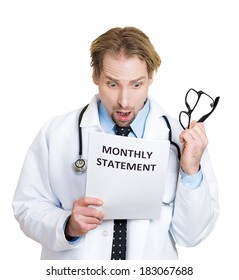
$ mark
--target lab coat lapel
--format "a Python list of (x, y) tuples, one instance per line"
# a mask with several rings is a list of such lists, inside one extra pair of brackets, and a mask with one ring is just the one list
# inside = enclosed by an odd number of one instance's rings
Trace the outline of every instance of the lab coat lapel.
[(147, 239), (150, 220), (128, 220), (127, 227), (127, 233), (128, 231), (127, 238), (127, 259), (130, 260), (138, 260), (143, 259), (146, 241)]
[(145, 129), (144, 134), (144, 138), (157, 139), (164, 140), (168, 140), (168, 133), (169, 131), (163, 118), (161, 117), (166, 114), (165, 113), (163, 109), (156, 103), (152, 97), (150, 97), (150, 110)]

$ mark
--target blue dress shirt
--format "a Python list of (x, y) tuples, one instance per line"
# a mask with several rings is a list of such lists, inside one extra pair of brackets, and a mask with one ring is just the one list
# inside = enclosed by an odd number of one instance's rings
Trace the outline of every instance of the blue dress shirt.
[[(146, 121), (150, 110), (150, 105), (148, 100), (147, 100), (144, 106), (138, 113), (136, 117), (129, 127), (131, 127), (131, 131), (128, 136), (130, 137), (143, 138), (143, 136), (145, 128)], [(98, 108), (99, 114), (99, 118), (101, 126), (104, 132), (112, 134), (116, 134), (114, 129), (115, 123), (109, 115), (105, 107), (102, 103), (103, 102), (99, 102)]]

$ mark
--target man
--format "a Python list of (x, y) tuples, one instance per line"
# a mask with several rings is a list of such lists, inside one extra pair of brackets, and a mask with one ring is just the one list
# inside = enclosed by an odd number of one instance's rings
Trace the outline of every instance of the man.
[[(76, 174), (72, 167), (78, 148), (78, 131), (77, 122), (81, 109), (49, 121), (41, 130), (29, 150), (26, 158), (13, 201), (14, 214), (25, 234), (43, 245), (41, 259), (112, 259), (114, 227), (117, 221), (104, 220), (104, 213), (96, 208), (104, 203), (101, 198), (91, 197), (85, 197), (86, 172), (80, 175)], [(176, 243), (183, 246), (195, 246), (207, 237), (214, 227), (219, 211), (217, 196), (217, 185), (206, 149), (208, 141), (203, 123), (192, 122), (189, 128), (183, 131), (178, 121), (168, 117), (169, 122), (172, 128), (173, 140), (181, 147), (181, 161), (178, 160), (177, 150), (171, 144), (166, 184), (160, 218), (153, 220), (132, 220), (124, 221), (127, 230), (125, 259), (177, 259)], [(84, 145), (83, 157), (87, 159), (88, 141), (88, 135), (90, 131), (99, 131), (114, 134), (116, 125), (122, 128), (130, 127), (129, 137), (160, 139), (168, 139), (169, 129), (163, 117), (165, 113), (161, 108), (148, 94), (149, 88), (153, 81), (154, 75), (160, 64), (160, 58), (147, 36), (141, 30), (131, 27), (124, 28), (114, 28), (101, 35), (91, 44), (91, 64), (93, 68), (93, 81), (98, 86), (99, 92), (92, 100), (82, 117), (81, 126)]]

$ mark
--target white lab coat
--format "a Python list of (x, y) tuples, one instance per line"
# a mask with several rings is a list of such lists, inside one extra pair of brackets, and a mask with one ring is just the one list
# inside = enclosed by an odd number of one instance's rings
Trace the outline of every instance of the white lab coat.
[[(113, 220), (105, 221), (94, 230), (90, 231), (83, 237), (71, 245), (64, 237), (64, 225), (71, 212), (73, 201), (85, 195), (85, 188), (86, 174), (76, 174), (73, 169), (73, 163), (78, 157), (79, 144), (77, 123), (80, 109), (66, 115), (60, 116), (48, 121), (40, 131), (30, 148), (25, 160), (13, 201), (14, 214), (25, 234), (42, 245), (42, 259), (68, 259), (91, 260), (110, 259), (113, 233)], [(167, 179), (163, 200), (167, 205), (163, 204), (159, 220), (128, 220), (127, 259), (131, 260), (148, 259), (177, 259), (177, 252), (175, 243), (184, 246), (194, 246), (206, 238), (213, 228), (219, 212), (217, 193), (217, 183), (206, 151), (201, 162), (203, 181), (197, 189), (191, 190), (182, 184), (180, 177), (176, 149), (171, 145)], [(157, 103), (150, 97), (150, 111), (145, 129), (144, 138), (163, 139), (168, 139), (168, 129), (162, 117), (164, 113)], [(83, 158), (87, 158), (88, 144), (88, 131), (102, 131), (99, 121), (97, 108), (98, 96), (96, 94), (85, 113), (81, 122), (83, 137)], [(180, 126), (176, 120), (169, 118), (172, 128), (173, 140), (179, 144), (178, 136), (181, 130)], [(168, 204), (174, 200), (174, 204)]]

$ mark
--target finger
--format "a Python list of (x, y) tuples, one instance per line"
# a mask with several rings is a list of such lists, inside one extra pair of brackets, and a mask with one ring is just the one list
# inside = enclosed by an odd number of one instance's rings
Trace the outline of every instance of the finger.
[(86, 207), (90, 205), (97, 206), (101, 206), (103, 205), (103, 201), (101, 199), (89, 197), (83, 197), (76, 201), (76, 202), (79, 206), (83, 206), (83, 207), (85, 206)]
[(192, 138), (195, 142), (200, 143), (204, 145), (207, 145), (208, 141), (204, 126), (202, 123), (198, 123), (195, 125), (188, 131), (192, 137)]
[(82, 216), (88, 217), (92, 217), (98, 219), (98, 220), (102, 220), (104, 217), (104, 213), (101, 211), (97, 209), (89, 207), (82, 207), (80, 210)]
[(192, 121), (189, 127), (189, 129), (196, 127), (200, 128), (202, 131), (202, 132), (206, 133), (204, 124), (205, 123), (201, 122)]
[(91, 217), (83, 216), (81, 219), (80, 223), (91, 224), (99, 225), (102, 224), (102, 220), (99, 219), (95, 217)]
[(71, 216), (69, 220), (68, 219), (67, 225), (65, 231), (67, 235), (72, 236), (80, 236), (85, 234), (90, 230), (94, 229), (103, 222), (102, 221), (102, 220), (96, 217), (89, 217), (85, 216), (81, 213), (77, 214), (74, 210)]
[(181, 143), (189, 142), (193, 141), (193, 139), (191, 134), (189, 130), (190, 129), (187, 129), (185, 130), (180, 134), (179, 139)]
[(197, 123), (194, 119), (190, 124), (189, 127), (189, 129), (195, 126)]
[(184, 130), (181, 134), (180, 137), (180, 141), (182, 142), (186, 141), (190, 141), (190, 137), (191, 135), (191, 140), (198, 141), (205, 143), (207, 142), (207, 138), (205, 129), (203, 123), (198, 123), (194, 121), (190, 124), (190, 125), (189, 129)]
[(88, 231), (96, 229), (96, 227), (99, 225), (95, 224), (83, 224), (81, 227), (80, 231), (80, 235), (82, 235), (83, 233), (83, 235), (87, 233)]

